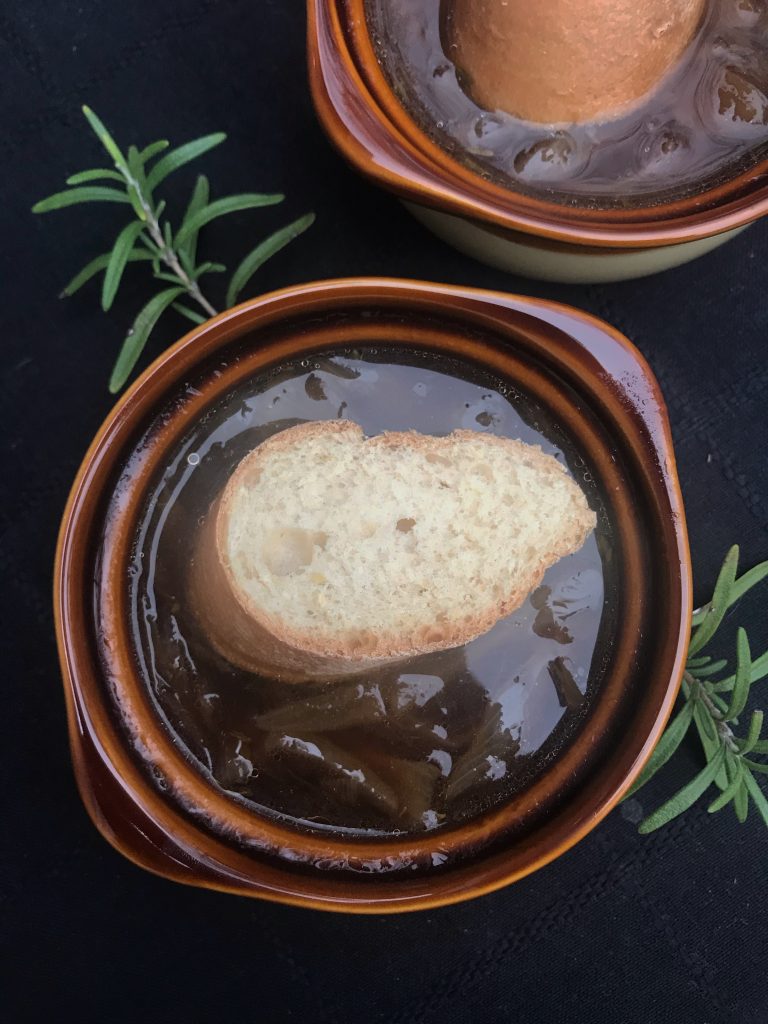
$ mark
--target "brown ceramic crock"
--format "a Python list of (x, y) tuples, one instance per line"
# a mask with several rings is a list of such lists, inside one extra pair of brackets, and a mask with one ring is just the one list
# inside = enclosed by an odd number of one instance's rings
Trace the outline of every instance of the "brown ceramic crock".
[[(658, 386), (642, 357), (625, 338), (601, 321), (568, 307), (510, 295), (388, 279), (358, 279), (298, 286), (248, 302), (196, 328), (157, 360), (121, 399), (96, 436), (75, 481), (62, 523), (55, 570), (55, 616), (74, 763), (82, 798), (101, 834), (135, 863), (177, 881), (283, 902), (336, 910), (376, 913), (434, 907), (486, 893), (520, 878), (560, 855), (593, 828), (626, 793), (662, 732), (681, 680), (691, 613), (691, 583), (685, 524), (667, 419)], [(458, 359), (502, 378), (549, 410), (569, 436), (600, 487), (615, 534), (613, 551), (618, 589), (617, 626), (598, 692), (587, 716), (561, 755), (526, 790), (466, 824), (429, 833), (372, 839), (306, 831), (255, 812), (207, 778), (158, 716), (137, 666), (128, 621), (128, 563), (147, 490), (190, 425), (233, 387), (287, 361), (350, 348), (418, 349)]]
[(717, 247), (768, 211), (768, 158), (701, 191), (689, 192), (677, 200), (645, 206), (605, 209), (560, 204), (502, 187), (465, 166), (431, 140), (397, 98), (377, 60), (366, 21), (365, 0), (308, 0), (308, 45), (310, 86), (317, 114), (327, 134), (350, 164), (370, 180), (401, 197), (413, 214), (444, 240), (483, 262), (531, 277), (570, 282), (610, 281), (644, 276), (688, 261)]

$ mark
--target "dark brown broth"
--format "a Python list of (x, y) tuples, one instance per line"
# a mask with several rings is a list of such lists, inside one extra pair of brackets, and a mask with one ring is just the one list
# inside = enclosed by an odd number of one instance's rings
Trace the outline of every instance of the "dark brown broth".
[(482, 176), (521, 191), (545, 195), (549, 200), (611, 206), (663, 201), (728, 176), (768, 155), (768, 3), (764, 0), (710, 0), (708, 16), (680, 66), (647, 101), (624, 116), (607, 123), (549, 127), (523, 121), (502, 112), (488, 112), (477, 106), (462, 89), (456, 69), (442, 48), (440, 26), (442, 0), (367, 0), (368, 19), (379, 62), (400, 100), (435, 141)]
[[(130, 578), (133, 635), (140, 668), (159, 712), (204, 773), (235, 797), (304, 827), (390, 834), (423, 830), (464, 821), (503, 801), (537, 776), (573, 735), (597, 691), (610, 644), (615, 600), (611, 573), (611, 528), (589, 470), (545, 413), (513, 389), (466, 364), (417, 353), (399, 354), (366, 349), (285, 366), (230, 393), (186, 436), (151, 493), (136, 540)], [(331, 419), (342, 416), (357, 421), (370, 436), (385, 430), (413, 429), (438, 436), (465, 427), (535, 443), (570, 465), (599, 514), (600, 526), (581, 551), (553, 566), (532, 599), (482, 637), (459, 649), (418, 658), (353, 680), (316, 684), (289, 684), (248, 675), (215, 655), (188, 609), (186, 595), (192, 540), (210, 505), (241, 458), (272, 433), (305, 420)]]

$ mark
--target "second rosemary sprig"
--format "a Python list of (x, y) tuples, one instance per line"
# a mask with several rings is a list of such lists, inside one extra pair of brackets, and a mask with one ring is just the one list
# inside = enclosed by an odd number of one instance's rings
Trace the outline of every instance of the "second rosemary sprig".
[(737, 577), (739, 548), (735, 546), (728, 553), (717, 580), (712, 600), (694, 614), (693, 627), (681, 692), (681, 706), (660, 740), (647, 764), (628, 796), (633, 794), (650, 780), (673, 756), (693, 725), (704, 751), (705, 765), (694, 778), (640, 824), (640, 831), (646, 833), (656, 830), (690, 808), (711, 786), (720, 790), (707, 809), (713, 814), (732, 804), (738, 821), (745, 821), (752, 805), (768, 827), (768, 800), (758, 781), (760, 775), (768, 774), (768, 764), (756, 758), (768, 754), (768, 739), (761, 738), (764, 721), (763, 710), (753, 710), (745, 729), (742, 723), (751, 686), (768, 675), (768, 650), (754, 660), (746, 632), (742, 627), (737, 630), (735, 672), (723, 676), (728, 662), (700, 653), (714, 638), (728, 610), (754, 587), (768, 577), (768, 562), (763, 562), (741, 576)]

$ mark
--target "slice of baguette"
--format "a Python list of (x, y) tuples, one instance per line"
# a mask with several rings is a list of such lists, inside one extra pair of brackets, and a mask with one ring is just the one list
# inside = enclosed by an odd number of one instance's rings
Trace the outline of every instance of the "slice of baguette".
[(461, 429), (444, 438), (411, 433), (385, 433), (366, 440), (360, 427), (348, 420), (304, 423), (273, 436), (242, 460), (208, 514), (199, 537), (192, 568), (192, 605), (213, 646), (229, 661), (248, 670), (293, 681), (351, 675), (393, 661), (461, 645), (489, 630), (498, 620), (518, 608), (552, 563), (579, 549), (597, 522), (582, 491), (555, 458), (521, 442)]

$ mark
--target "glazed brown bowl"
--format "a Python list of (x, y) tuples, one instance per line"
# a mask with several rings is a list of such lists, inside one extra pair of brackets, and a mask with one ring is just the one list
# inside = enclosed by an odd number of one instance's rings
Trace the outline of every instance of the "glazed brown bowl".
[(310, 86), (317, 114), (327, 134), (348, 162), (368, 179), (398, 196), (418, 219), (444, 240), (482, 262), (531, 277), (570, 282), (611, 281), (644, 276), (688, 261), (720, 245), (768, 211), (768, 158), (700, 190), (689, 191), (678, 200), (604, 210), (587, 205), (564, 205), (502, 187), (465, 166), (439, 146), (422, 129), (395, 94), (378, 62), (366, 22), (365, 0), (308, 0), (308, 45)]
[[(77, 476), (64, 516), (54, 572), (56, 628), (68, 710), (70, 740), (79, 788), (87, 809), (102, 835), (134, 862), (177, 881), (289, 903), (354, 912), (402, 911), (451, 903), (497, 889), (548, 863), (583, 837), (615, 806), (642, 768), (670, 714), (682, 674), (691, 613), (691, 582), (684, 516), (663, 400), (646, 362), (627, 340), (603, 322), (563, 305), (477, 290), (386, 279), (330, 281), (288, 289), (246, 303), (195, 329), (157, 360), (121, 399), (96, 436)], [(147, 493), (180, 438), (230, 389), (289, 361), (350, 349), (417, 350), (490, 372), (549, 411), (570, 437), (600, 490), (614, 538), (609, 555), (617, 583), (615, 631), (604, 661), (599, 692), (570, 742), (546, 770), (512, 799), (456, 827), (424, 833), (376, 838), (303, 830), (243, 804), (207, 777), (155, 709), (134, 651), (127, 595), (131, 551)]]

